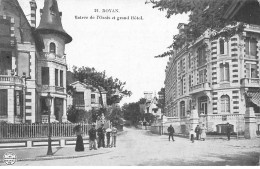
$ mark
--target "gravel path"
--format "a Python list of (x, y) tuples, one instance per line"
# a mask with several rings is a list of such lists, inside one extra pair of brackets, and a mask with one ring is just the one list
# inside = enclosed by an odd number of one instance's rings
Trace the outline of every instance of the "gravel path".
[(204, 166), (223, 166), (228, 165), (232, 166), (243, 165), (259, 165), (260, 151), (260, 139), (250, 140), (233, 140), (229, 141), (221, 139), (208, 140), (204, 141), (195, 141), (195, 143), (191, 143), (188, 139), (176, 137), (175, 142), (171, 141), (169, 143), (167, 136), (160, 136), (152, 134), (149, 131), (139, 130), (132, 128), (125, 128), (124, 133), (118, 137), (118, 143), (116, 148), (111, 148), (109, 153), (94, 156), (69, 159), (37, 161), (30, 161), (18, 162), (14, 165), (30, 165), (43, 166), (47, 165), (58, 166), (83, 166), (87, 165), (92, 166), (134, 166), (138, 165), (153, 166), (172, 166), (170, 165), (179, 166), (195, 165)]

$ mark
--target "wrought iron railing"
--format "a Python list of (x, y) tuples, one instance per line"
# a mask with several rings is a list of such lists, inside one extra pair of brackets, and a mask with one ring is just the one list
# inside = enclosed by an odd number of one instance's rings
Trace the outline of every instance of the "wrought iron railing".
[[(31, 138), (47, 138), (48, 136), (48, 124), (44, 124), (41, 123), (37, 124), (1, 124), (0, 127), (0, 139), (12, 139)], [(75, 132), (73, 130), (76, 125), (80, 125), (83, 133), (82, 135), (84, 136), (88, 135), (88, 131), (91, 127), (90, 124), (84, 123), (51, 123), (52, 138), (53, 137), (73, 137), (75, 136)]]

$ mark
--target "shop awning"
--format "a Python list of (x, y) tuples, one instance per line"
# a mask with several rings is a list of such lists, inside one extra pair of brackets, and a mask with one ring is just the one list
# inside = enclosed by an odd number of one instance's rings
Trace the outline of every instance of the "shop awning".
[(248, 91), (247, 94), (247, 96), (251, 97), (250, 100), (250, 101), (259, 107), (260, 107), (260, 91)]

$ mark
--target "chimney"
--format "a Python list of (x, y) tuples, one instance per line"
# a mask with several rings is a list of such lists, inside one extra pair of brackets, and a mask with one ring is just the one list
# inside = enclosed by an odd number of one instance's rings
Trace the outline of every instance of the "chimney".
[(35, 29), (36, 27), (36, 13), (37, 5), (35, 1), (36, 0), (32, 0), (30, 1), (31, 13), (31, 27)]

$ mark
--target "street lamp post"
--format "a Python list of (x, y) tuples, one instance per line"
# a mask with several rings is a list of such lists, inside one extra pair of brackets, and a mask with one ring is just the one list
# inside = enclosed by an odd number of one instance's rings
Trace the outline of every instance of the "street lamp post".
[(48, 116), (48, 148), (47, 155), (53, 155), (52, 151), (51, 142), (51, 136), (52, 132), (51, 129), (50, 118), (51, 110), (50, 110), (52, 103), (52, 98), (53, 98), (50, 94), (50, 92), (48, 92), (48, 94), (46, 98), (46, 104), (48, 108), (48, 113), (49, 111)]

